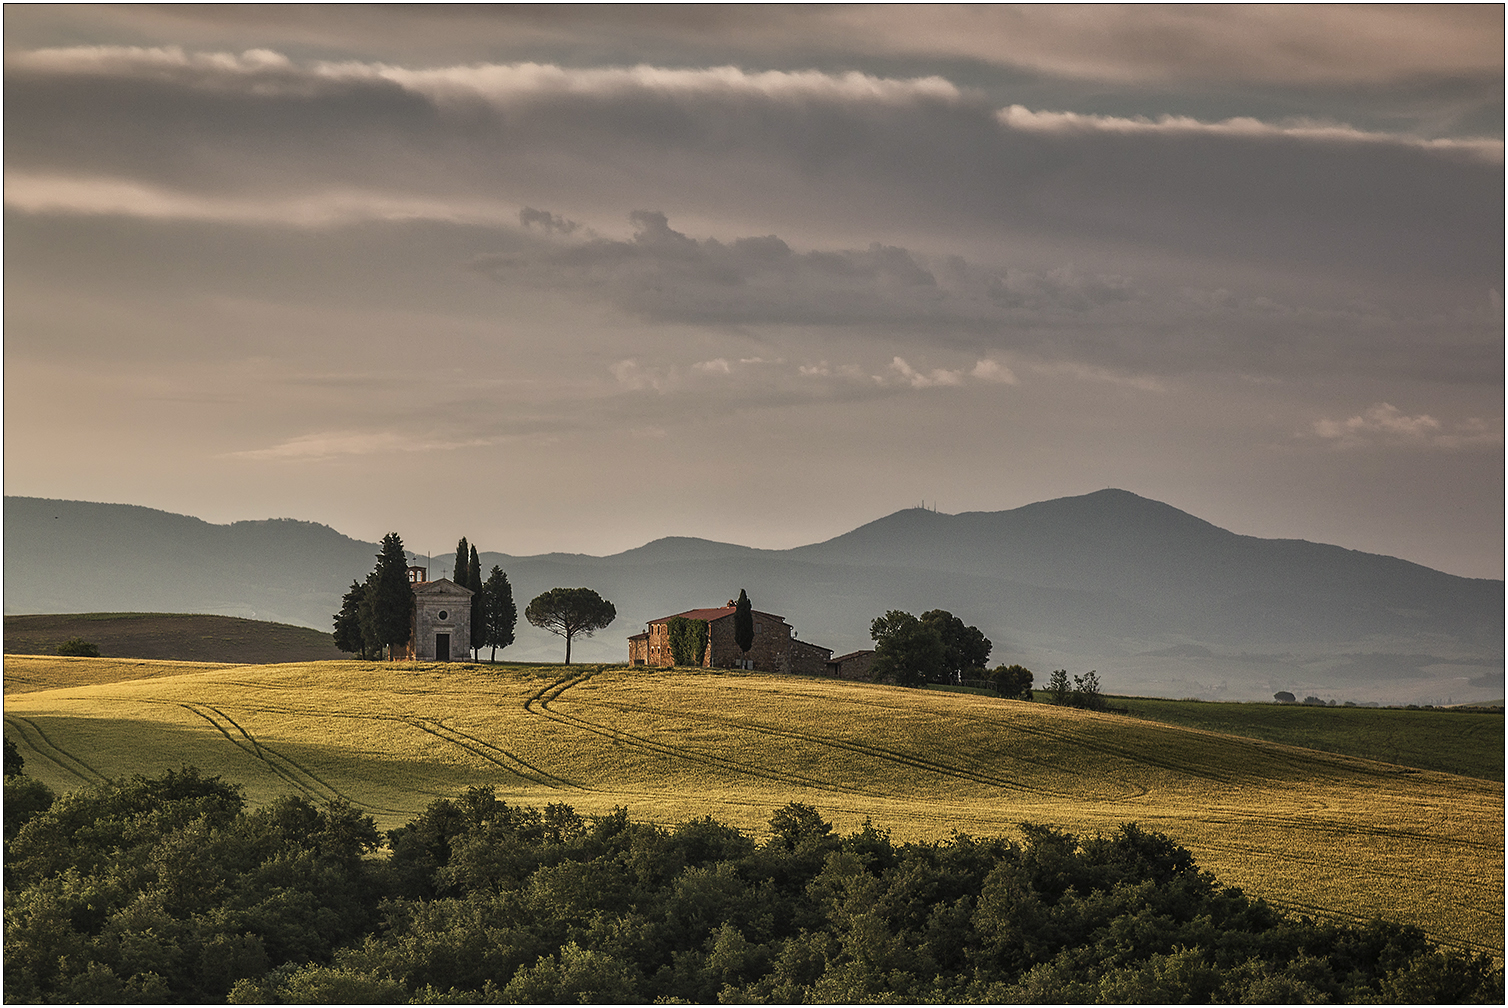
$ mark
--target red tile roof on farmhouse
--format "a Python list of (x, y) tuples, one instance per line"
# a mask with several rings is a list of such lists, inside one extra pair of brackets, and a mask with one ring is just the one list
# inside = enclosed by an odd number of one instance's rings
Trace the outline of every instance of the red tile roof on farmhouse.
[[(655, 619), (648, 622), (654, 623), (663, 622), (676, 617), (697, 620), (713, 621), (735, 613), (735, 607), (731, 606), (691, 610), (680, 613)], [(751, 611), (754, 616), (785, 622), (783, 616), (765, 613), (758, 611)]]
[(829, 663), (841, 663), (865, 655), (873, 653), (873, 649), (865, 649), (840, 656), (835, 658), (829, 659)]

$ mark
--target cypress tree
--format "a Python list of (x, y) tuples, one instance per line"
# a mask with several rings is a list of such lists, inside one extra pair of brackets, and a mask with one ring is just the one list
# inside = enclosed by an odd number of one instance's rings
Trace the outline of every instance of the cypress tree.
[(478, 552), (474, 544), (469, 547), (469, 557), (467, 579), (464, 586), (472, 590), (473, 594), (470, 601), (470, 646), (475, 660), (478, 651), (486, 639), (486, 598), (484, 594)]
[(517, 610), (507, 576), (499, 567), (494, 566), (483, 588), (485, 600), (486, 637), (484, 643), (492, 648), (491, 660), (495, 662), (497, 649), (509, 647), (515, 640), (515, 629), (517, 618)]
[(453, 573), (451, 579), (456, 585), (463, 587), (469, 587), (469, 560), (468, 545), (466, 537), (461, 537), (457, 544)]
[(746, 656), (752, 646), (754, 635), (754, 626), (751, 603), (745, 590), (741, 588), (739, 596), (735, 604), (734, 623), (734, 636), (735, 642)]
[(377, 642), (389, 648), (389, 660), (394, 660), (396, 648), (407, 646), (412, 634), (412, 616), (414, 608), (414, 597), (407, 573), (407, 560), (402, 541), (396, 532), (384, 536), (372, 587), (372, 622)]
[(350, 590), (343, 597), (341, 611), (334, 615), (333, 637), (336, 647), (343, 652), (360, 654), (362, 658), (367, 658), (367, 649), (362, 630), (361, 604), (365, 594), (365, 587), (360, 583), (353, 580)]

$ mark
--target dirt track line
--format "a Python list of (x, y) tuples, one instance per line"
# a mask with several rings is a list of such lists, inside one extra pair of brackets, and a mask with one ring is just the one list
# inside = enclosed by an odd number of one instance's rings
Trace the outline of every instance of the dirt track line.
[(256, 757), (265, 761), (260, 745), (255, 738), (251, 735), (229, 715), (219, 708), (213, 707), (208, 708), (228, 721), (253, 747)]
[[(314, 801), (324, 803), (334, 800), (372, 811), (404, 815), (408, 810), (379, 806), (353, 798), (289, 757), (256, 742), (249, 733), (231, 718), (215, 708), (209, 708), (229, 722), (250, 744), (251, 748), (236, 739), (223, 725), (194, 705), (180, 702), (179, 706), (209, 722), (233, 745), (260, 761), (276, 775)], [(313, 782), (315, 787), (300, 781), (300, 776)]]
[[(936, 762), (926, 758), (883, 747), (750, 722), (677, 710), (672, 716), (678, 719), (720, 724), (756, 733), (811, 743), (858, 754), (886, 762), (1028, 794), (1037, 794), (1066, 799), (1078, 797), (1068, 793), (1027, 786), (997, 775)], [(664, 713), (648, 706), (616, 702), (585, 700), (572, 700), (577, 704), (627, 711)], [(1148, 789), (1138, 788), (1136, 794), (1100, 799), (1114, 801), (1146, 794)]]
[(561, 725), (601, 736), (643, 750), (783, 784), (843, 794), (850, 794), (879, 799), (886, 796), (868, 790), (848, 787), (800, 775), (753, 768), (716, 755), (688, 748), (675, 746), (616, 729), (605, 728), (592, 722), (550, 710), (548, 704), (567, 689), (596, 675), (596, 671), (564, 678), (532, 694), (525, 702), (525, 710), (544, 717)]
[[(1389, 781), (1419, 772), (1418, 768), (1397, 764), (1396, 769), (1355, 765), (1361, 763), (1383, 763), (1383, 761), (1324, 750), (1310, 749), (1293, 743), (1279, 742), (1212, 730), (1173, 725), (1148, 719), (1125, 715), (1113, 715), (1174, 732), (1186, 732), (1216, 736), (1233, 748), (1257, 751), (1268, 758), (1281, 757), (1306, 773), (1312, 773), (1309, 765), (1318, 764), (1332, 780), (1343, 782), (1346, 775), (1373, 777)], [(1011, 720), (960, 710), (950, 713), (954, 717), (1029, 732), (1035, 731)], [(832, 698), (833, 703), (878, 707), (887, 710), (911, 710), (899, 701), (885, 701), (852, 697)], [(1126, 756), (1125, 751), (1101, 746), (1100, 750), (1112, 755)], [(1173, 763), (1163, 767), (1189, 773), (1181, 764)], [(1224, 777), (1194, 774), (1224, 781)], [(1345, 775), (1335, 773), (1343, 767)], [(1056, 735), (1035, 730), (1037, 734)], [(1337, 760), (1344, 762), (1337, 768)]]
[[(534, 767), (509, 752), (468, 734), (429, 719), (417, 719), (403, 718), (404, 723), (469, 752), (512, 774), (527, 783), (559, 790), (565, 788), (587, 791), (592, 789)], [(489, 749), (526, 768), (529, 772), (521, 771), (508, 763), (482, 750)]]
[(1244, 826), (1263, 825), (1276, 829), (1289, 830), (1301, 829), (1309, 832), (1348, 839), (1368, 838), (1389, 840), (1411, 844), (1426, 844), (1449, 848), (1465, 848), (1484, 853), (1502, 855), (1503, 844), (1440, 835), (1421, 831), (1379, 826), (1353, 827), (1303, 816), (1288, 816), (1257, 812), (1247, 813), (1223, 807), (1200, 819), (1207, 823), (1214, 823), (1221, 817), (1227, 817), (1233, 822)]
[[(37, 754), (55, 765), (60, 769), (78, 778), (87, 784), (109, 779), (85, 761), (54, 743), (39, 726), (29, 719), (20, 717), (6, 717), (5, 721), (16, 726), (18, 731)], [(35, 734), (41, 745), (28, 738), (26, 729)], [(83, 772), (63, 761), (69, 761), (83, 768)]]
[[(1306, 857), (1271, 846), (1211, 841), (1194, 838), (1178, 841), (1195, 852), (1206, 850), (1238, 855), (1257, 856), (1267, 860), (1274, 860), (1323, 869), (1333, 868), (1336, 862), (1316, 857)], [(1357, 875), (1408, 883), (1418, 883), (1419, 875), (1417, 868), (1383, 868), (1372, 862), (1349, 864), (1348, 870)], [(1492, 883), (1476, 880), (1464, 874), (1450, 877), (1451, 883), (1461, 888), (1476, 889), (1498, 889)]]
[[(329, 800), (329, 796), (320, 794), (315, 790), (275, 763), (255, 745), (250, 748), (234, 737), (220, 722), (193, 704), (179, 703), (180, 707), (208, 722), (232, 745), (261, 762), (276, 775), (301, 792), (307, 797), (319, 801)], [(334, 792), (336, 797), (341, 797), (338, 792)], [(245, 732), (241, 729), (240, 733), (244, 736)], [(239, 730), (240, 725), (234, 725)]]
[[(553, 788), (568, 788), (592, 792), (594, 789), (537, 767), (508, 750), (503, 749), (475, 736), (461, 730), (433, 720), (429, 720), (438, 730), (455, 735), (498, 753), (522, 766), (542, 779), (534, 782)], [(511, 771), (524, 778), (528, 776), (515, 771)], [(455, 744), (466, 747), (465, 743), (455, 741)], [(484, 754), (477, 753), (485, 758), (492, 759)]]

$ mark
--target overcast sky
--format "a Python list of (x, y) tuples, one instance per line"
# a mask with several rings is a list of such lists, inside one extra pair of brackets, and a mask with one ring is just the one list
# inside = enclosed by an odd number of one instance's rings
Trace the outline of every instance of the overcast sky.
[(341, 7), (6, 5), (5, 493), (146, 505), (218, 522), (284, 516), (318, 521), (368, 541), (397, 530), (411, 549), (443, 553), (463, 534), (485, 551), (613, 553), (670, 534), (781, 548), (820, 540), (920, 501), (946, 512), (996, 510), (1115, 486), (1166, 502), (1239, 533), (1330, 542), (1483, 578), (1503, 575), (1503, 7), (813, 6)]

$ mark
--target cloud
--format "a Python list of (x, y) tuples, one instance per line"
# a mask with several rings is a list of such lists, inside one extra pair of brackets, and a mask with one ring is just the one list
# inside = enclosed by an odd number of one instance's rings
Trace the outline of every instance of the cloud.
[(916, 52), (972, 58), (1067, 77), (1126, 83), (1188, 80), (1299, 83), (1375, 84), (1417, 77), (1502, 75), (1502, 12), (1468, 5), (1365, 7), (1358, 5), (1009, 5), (929, 5), (924, 8), (895, 8), (883, 16), (856, 6), (832, 10), (821, 20), (843, 25), (865, 44), (892, 52)]
[(1399, 80), (1502, 77), (1501, 12), (1488, 5), (1021, 5), (932, 4), (927, 6), (854, 4), (682, 6), (625, 8), (539, 5), (450, 7), (438, 10), (402, 5), (368, 7), (136, 5), (96, 6), (77, 11), (62, 5), (22, 5), (7, 15), (7, 28), (23, 47), (36, 37), (170, 37), (210, 44), (296, 45), (302, 51), (410, 54), (423, 63), (470, 62), (518, 51), (675, 51), (691, 64), (737, 55), (757, 64), (797, 51), (813, 62), (849, 62), (868, 56), (969, 61), (1065, 78), (1126, 84), (1195, 80), (1376, 86)]
[(1415, 447), (1451, 450), (1502, 445), (1504, 440), (1502, 422), (1489, 422), (1479, 418), (1470, 418), (1448, 428), (1442, 421), (1428, 414), (1410, 416), (1385, 401), (1343, 421), (1323, 419), (1312, 424), (1309, 434), (1339, 449), (1353, 449), (1378, 446), (1391, 447)]
[[(495, 225), (513, 223), (521, 214), (514, 206), (481, 199), (438, 199), (404, 194), (334, 188), (317, 193), (287, 197), (213, 195), (188, 193), (162, 186), (115, 178), (68, 176), (22, 171), (6, 172), (4, 199), (6, 206), (22, 213), (94, 216), (126, 216), (153, 219), (320, 228), (370, 221), (426, 220)], [(563, 223), (556, 226), (561, 234), (574, 230)]]
[[(911, 327), (923, 323), (970, 325), (998, 319), (1005, 305), (1026, 303), (1027, 295), (1011, 295), (1002, 272), (974, 267), (955, 255), (934, 263), (904, 248), (874, 242), (868, 248), (797, 251), (776, 235), (736, 238), (726, 243), (714, 238), (697, 240), (671, 228), (664, 212), (635, 210), (630, 216), (636, 232), (630, 241), (600, 238), (541, 246), (530, 252), (481, 257), (474, 268), (500, 281), (578, 292), (649, 320), (693, 324)], [(1100, 279), (1057, 278), (1031, 294), (1066, 300), (1102, 297)]]
[(1069, 134), (1156, 135), (1185, 138), (1210, 137), (1347, 144), (1411, 147), (1498, 165), (1504, 161), (1504, 142), (1494, 138), (1422, 138), (1404, 134), (1362, 130), (1343, 124), (1302, 121), (1287, 123), (1269, 123), (1250, 117), (1238, 117), (1207, 123), (1187, 116), (1129, 117), (1084, 114), (1064, 111), (1035, 111), (1016, 104), (997, 111), (997, 120), (1010, 129), (1046, 133)]
[[(633, 239), (554, 239), (521, 252), (482, 256), (474, 268), (504, 284), (532, 286), (606, 304), (652, 323), (725, 327), (814, 344), (827, 332), (858, 333), (871, 342), (897, 338), (948, 348), (1021, 355), (1035, 372), (1161, 392), (1168, 374), (1230, 370), (1255, 379), (1341, 370), (1389, 374), (1426, 374), (1454, 381), (1483, 381), (1500, 368), (1499, 309), (1484, 305), (1477, 310), (1409, 316), (1376, 304), (1354, 303), (1338, 308), (1297, 305), (1223, 289), (1165, 288), (1118, 274), (1086, 272), (1067, 266), (1037, 271), (974, 264), (957, 255), (925, 255), (903, 247), (873, 243), (867, 249), (796, 249), (776, 235), (725, 240), (693, 238), (674, 229), (661, 211), (635, 211)], [(913, 384), (951, 382), (945, 370), (914, 379)], [(722, 368), (725, 361), (698, 364), (703, 371)]]
[[(55, 179), (53, 196), (15, 205), (87, 212), (102, 197), (64, 185), (70, 178), (227, 201), (221, 212), (245, 214), (236, 201), (280, 208), (337, 193), (378, 194), (373, 213), (465, 214), (465, 208), (570, 206), (584, 226), (601, 226), (605, 208), (659, 206), (700, 218), (797, 221), (814, 233), (838, 221), (868, 217), (892, 233), (983, 234), (1025, 242), (1088, 243), (1194, 262), (1251, 263), (1301, 273), (1317, 270), (1387, 278), (1427, 275), (1483, 285), (1501, 277), (1502, 243), (1493, 208), (1502, 206), (1501, 142), (1469, 139), (1432, 140), (1329, 123), (1267, 123), (1248, 117), (1206, 122), (1187, 117), (1135, 118), (993, 105), (985, 95), (934, 75), (893, 78), (864, 73), (638, 66), (585, 69), (531, 62), (414, 68), (370, 61), (296, 61), (262, 48), (237, 53), (96, 46), (14, 52), (7, 61), (7, 163), (34, 188)], [(151, 202), (138, 193), (115, 204)], [(184, 201), (185, 214), (211, 212)]]
[(913, 388), (922, 388), (938, 386), (955, 386), (963, 384), (964, 371), (960, 370), (935, 369), (925, 374), (918, 372), (903, 359), (898, 356), (893, 358), (890, 366), (893, 371), (899, 374), (902, 379)]
[(993, 359), (980, 359), (969, 373), (973, 377), (983, 381), (1002, 384), (1017, 384), (1018, 380), (1013, 372), (1008, 368)]
[(269, 447), (227, 453), (227, 457), (267, 461), (291, 461), (308, 462), (323, 461), (342, 456), (361, 456), (403, 453), (446, 451), (487, 446), (496, 442), (489, 439), (450, 440), (420, 437), (393, 431), (364, 432), (346, 430), (313, 433), (299, 436)]

